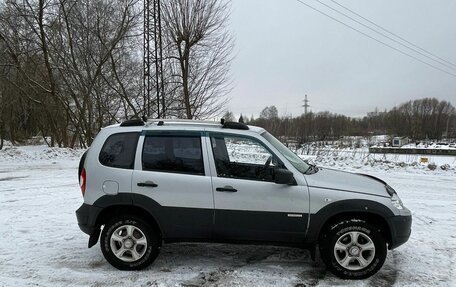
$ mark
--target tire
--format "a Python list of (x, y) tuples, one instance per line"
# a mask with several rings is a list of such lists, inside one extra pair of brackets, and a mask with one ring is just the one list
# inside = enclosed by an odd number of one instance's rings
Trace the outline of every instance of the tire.
[(383, 266), (387, 253), (387, 244), (379, 229), (365, 221), (353, 218), (353, 219), (342, 220), (339, 222), (330, 226), (328, 230), (323, 234), (320, 244), (320, 254), (329, 271), (335, 275), (343, 279), (364, 279), (373, 275)]
[(157, 233), (147, 222), (140, 218), (132, 216), (123, 216), (121, 217), (116, 217), (106, 224), (102, 231), (100, 244), (102, 252), (105, 258), (111, 265), (120, 270), (140, 270), (150, 265), (155, 260), (159, 253), (160, 247), (159, 237)]

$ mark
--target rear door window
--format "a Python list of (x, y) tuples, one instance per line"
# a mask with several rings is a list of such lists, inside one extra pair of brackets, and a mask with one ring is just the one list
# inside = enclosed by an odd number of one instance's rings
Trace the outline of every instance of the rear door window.
[(100, 152), (99, 157), (100, 164), (110, 167), (128, 169), (133, 169), (136, 149), (139, 136), (139, 132), (127, 132), (125, 133), (120, 133), (114, 134), (108, 137), (103, 146)]
[(204, 168), (201, 143), (201, 137), (198, 135), (187, 135), (183, 136), (175, 135), (149, 135), (145, 138), (142, 156), (142, 170), (176, 173), (199, 175), (204, 175)]

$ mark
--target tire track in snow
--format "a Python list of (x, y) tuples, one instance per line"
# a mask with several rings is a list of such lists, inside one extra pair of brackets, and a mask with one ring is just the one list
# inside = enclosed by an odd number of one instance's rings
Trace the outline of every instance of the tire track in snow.
[[(382, 287), (393, 286), (396, 282), (398, 277), (398, 273), (397, 258), (396, 252), (392, 251), (388, 254), (391, 258), (391, 262), (385, 262), (384, 266), (373, 276), (368, 279), (367, 286), (372, 287)], [(387, 260), (388, 261), (388, 257)]]
[(226, 283), (227, 279), (231, 276), (234, 271), (233, 269), (218, 268), (218, 270), (210, 272), (202, 272), (197, 276), (196, 277), (189, 280), (184, 281), (184, 282), (180, 284), (185, 287), (201, 287), (216, 286), (220, 286), (220, 284)]
[(314, 262), (316, 263), (312, 264), (311, 268), (301, 272), (297, 276), (301, 281), (296, 284), (295, 287), (303, 287), (314, 286), (318, 286), (321, 280), (325, 279), (326, 275), (326, 269), (323, 263), (321, 262)]
[(0, 178), (0, 181), (11, 181), (16, 179), (20, 179), (30, 177), (28, 176), (9, 176), (11, 177)]

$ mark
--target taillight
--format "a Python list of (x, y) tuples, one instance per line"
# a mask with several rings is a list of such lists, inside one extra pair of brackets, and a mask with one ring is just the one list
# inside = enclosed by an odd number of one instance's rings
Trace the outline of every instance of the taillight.
[(82, 194), (84, 197), (86, 186), (86, 173), (85, 169), (82, 169), (82, 171), (80, 177), (80, 186)]

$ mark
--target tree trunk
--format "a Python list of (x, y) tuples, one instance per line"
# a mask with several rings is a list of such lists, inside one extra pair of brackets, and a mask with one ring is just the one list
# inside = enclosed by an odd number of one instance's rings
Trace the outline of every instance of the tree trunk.
[(4, 124), (5, 123), (1, 122), (0, 127), (0, 150), (2, 150), (4, 143)]

